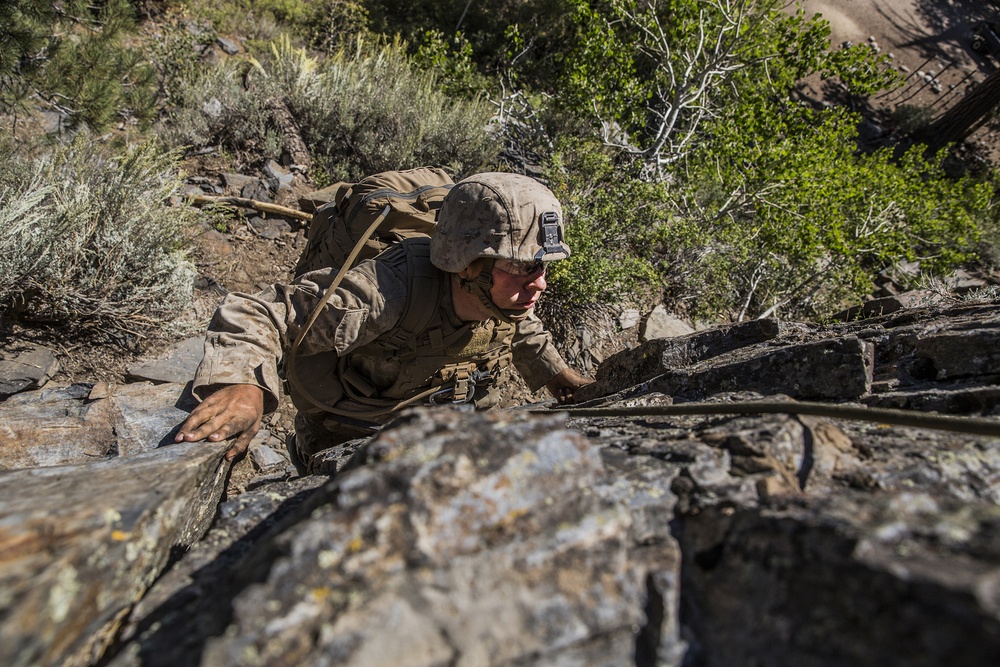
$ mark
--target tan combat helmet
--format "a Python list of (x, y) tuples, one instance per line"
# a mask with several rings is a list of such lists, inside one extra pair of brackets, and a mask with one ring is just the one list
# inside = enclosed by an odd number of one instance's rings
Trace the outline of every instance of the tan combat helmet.
[(529, 263), (539, 260), (548, 261), (568, 258), (570, 251), (564, 240), (561, 205), (549, 189), (530, 177), (514, 174), (493, 172), (475, 175), (456, 184), (445, 199), (439, 214), (438, 222), (430, 242), (430, 258), (435, 267), (456, 274), (478, 258), (505, 259)]

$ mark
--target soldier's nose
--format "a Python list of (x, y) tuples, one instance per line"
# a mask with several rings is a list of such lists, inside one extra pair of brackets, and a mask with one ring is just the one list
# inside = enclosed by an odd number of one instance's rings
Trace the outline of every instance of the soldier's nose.
[(544, 291), (547, 287), (547, 283), (544, 269), (535, 275), (529, 276), (529, 280), (525, 285), (526, 288), (539, 292)]

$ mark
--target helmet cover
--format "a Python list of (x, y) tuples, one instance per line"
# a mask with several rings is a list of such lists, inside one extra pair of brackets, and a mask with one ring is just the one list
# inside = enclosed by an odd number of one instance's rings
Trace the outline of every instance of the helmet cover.
[(457, 273), (479, 258), (505, 259), (529, 263), (537, 260), (548, 261), (568, 258), (570, 251), (564, 240), (561, 205), (551, 190), (532, 178), (516, 174), (492, 172), (472, 176), (455, 185), (444, 200), (430, 244), (431, 263), (441, 270)]

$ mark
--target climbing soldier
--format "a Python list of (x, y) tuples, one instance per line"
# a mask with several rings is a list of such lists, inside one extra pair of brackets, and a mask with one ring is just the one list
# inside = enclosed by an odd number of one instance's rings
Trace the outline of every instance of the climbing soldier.
[(546, 284), (546, 263), (569, 256), (564, 240), (560, 204), (551, 191), (529, 177), (489, 172), (460, 181), (444, 198), (433, 235), (405, 239), (344, 273), (338, 286), (332, 267), (311, 271), (288, 285), (276, 285), (254, 296), (229, 294), (209, 326), (205, 357), (196, 373), (193, 392), (202, 401), (180, 428), (176, 441), (235, 439), (226, 455), (229, 460), (245, 451), (260, 426), (263, 413), (275, 410), (282, 386), (286, 387), (298, 412), (288, 450), (301, 473), (314, 453), (366, 435), (406, 405), (468, 403), (482, 410), (497, 405), (499, 388), (512, 364), (533, 391), (545, 386), (560, 402), (571, 402), (574, 390), (593, 381), (568, 368), (533, 309)]

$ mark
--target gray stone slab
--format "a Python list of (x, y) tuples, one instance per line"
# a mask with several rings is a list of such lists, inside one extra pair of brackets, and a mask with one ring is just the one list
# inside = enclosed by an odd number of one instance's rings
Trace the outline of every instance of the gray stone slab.
[(957, 331), (918, 336), (915, 345), (915, 355), (920, 358), (929, 360), (933, 365), (936, 378), (940, 380), (1000, 374), (1000, 329), (985, 329), (976, 331)]
[(182, 385), (136, 383), (127, 385), (77, 385), (66, 388), (21, 393), (0, 404), (0, 470), (90, 463), (102, 459), (132, 456), (171, 442), (176, 428), (186, 417), (194, 402)]
[(662, 374), (669, 369), (686, 366), (746, 346), (752, 345), (775, 338), (779, 333), (778, 323), (773, 320), (757, 320), (749, 322), (695, 333), (678, 338), (658, 338), (612, 356), (605, 360), (598, 370), (595, 383), (577, 391), (577, 400), (581, 402), (620, 391), (648, 381)]
[(34, 665), (89, 665), (96, 661), (115, 636), (123, 618), (165, 567), (175, 549), (193, 544), (204, 534), (215, 514), (229, 465), (222, 460), (224, 444), (187, 443), (155, 450), (128, 460), (0, 473), (0, 588), (4, 613), (0, 615), (0, 664), (16, 667)]
[(260, 471), (264, 471), (277, 466), (283, 467), (289, 465), (289, 459), (287, 453), (283, 454), (269, 446), (265, 444), (250, 443), (249, 454), (256, 469)]
[(238, 193), (248, 186), (254, 188), (260, 185), (260, 179), (254, 176), (250, 176), (234, 173), (223, 173), (222, 176), (226, 188), (234, 193)]
[(299, 207), (302, 211), (312, 213), (324, 205), (329, 203), (335, 201), (338, 193), (345, 188), (346, 183), (336, 183), (322, 189), (310, 192), (300, 197), (298, 201)]
[(220, 590), (231, 595), (254, 582), (254, 571), (246, 562), (261, 541), (267, 541), (267, 531), (305, 503), (327, 479), (323, 477), (314, 476), (270, 484), (257, 490), (249, 491), (220, 504), (218, 517), (205, 537), (188, 551), (174, 567), (161, 576), (133, 610), (122, 632), (123, 644), (109, 667), (147, 667), (197, 664), (207, 638), (221, 634), (231, 620), (227, 598), (220, 596)]
[(996, 414), (1000, 405), (1000, 386), (992, 385), (951, 388), (942, 388), (934, 387), (904, 391), (886, 391), (863, 398), (861, 402), (873, 407), (913, 410), (951, 414)]
[(669, 370), (649, 383), (650, 389), (674, 396), (701, 398), (722, 392), (753, 391), (765, 394), (782, 394), (801, 399), (854, 399), (871, 392), (873, 362), (873, 345), (854, 337), (787, 346), (772, 350), (753, 349), (724, 355), (681, 370)]
[(28, 343), (17, 343), (0, 351), (0, 400), (19, 392), (43, 387), (59, 371), (59, 364), (55, 354), (51, 349)]
[(623, 330), (631, 329), (632, 328), (639, 324), (641, 317), (638, 309), (630, 308), (622, 311), (618, 318), (619, 327)]
[[(627, 559), (630, 521), (624, 506), (604, 500), (590, 490), (605, 475), (599, 454), (579, 436), (562, 429), (559, 417), (511, 421), (510, 417), (424, 411), (383, 434), (324, 490), (329, 500), (273, 542), (281, 550), (263, 584), (245, 590), (233, 600), (233, 624), (225, 634), (209, 641), (202, 658), (206, 664), (233, 665), (275, 664), (291, 661), (304, 665), (331, 658), (350, 665), (520, 664), (547, 655), (553, 657), (610, 636), (627, 637), (643, 620), (639, 611), (645, 591), (643, 570), (632, 567)], [(634, 642), (612, 642), (601, 649), (617, 651), (609, 664), (631, 663)]]
[(688, 324), (668, 311), (661, 303), (649, 313), (643, 321), (640, 331), (640, 341), (648, 341), (660, 338), (674, 338), (694, 333), (694, 329)]
[(174, 383), (184, 385), (192, 380), (196, 370), (204, 355), (204, 336), (194, 336), (181, 341), (173, 345), (165, 352), (151, 358), (142, 358), (128, 368), (127, 377), (128, 381), (147, 381), (157, 383)]

